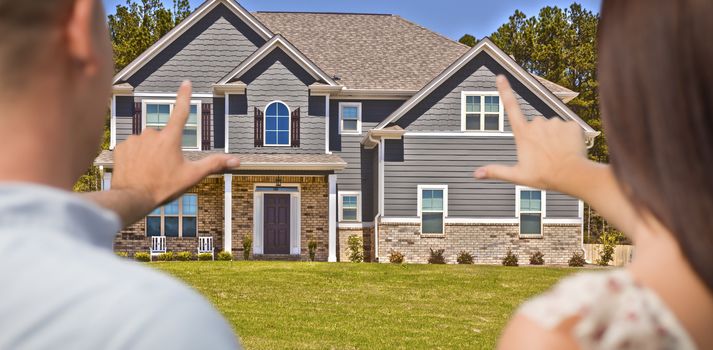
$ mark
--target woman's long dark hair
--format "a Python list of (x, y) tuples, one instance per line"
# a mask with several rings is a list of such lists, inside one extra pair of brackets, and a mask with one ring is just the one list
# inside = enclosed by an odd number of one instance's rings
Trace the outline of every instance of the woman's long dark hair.
[(616, 176), (638, 207), (650, 212), (674, 234), (687, 260), (709, 289), (713, 291), (713, 0), (604, 0), (599, 31), (599, 74), (602, 114), (611, 154), (610, 158)]

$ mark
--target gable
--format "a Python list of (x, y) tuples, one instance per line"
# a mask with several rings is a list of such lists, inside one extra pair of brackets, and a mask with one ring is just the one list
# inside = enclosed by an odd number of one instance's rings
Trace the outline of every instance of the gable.
[(300, 86), (300, 89), (305, 89), (316, 81), (314, 77), (298, 63), (296, 62), (287, 54), (281, 49), (277, 48), (268, 54), (239, 77), (240, 81), (246, 84), (250, 93), (258, 85), (270, 82), (277, 86), (285, 84), (289, 86)]

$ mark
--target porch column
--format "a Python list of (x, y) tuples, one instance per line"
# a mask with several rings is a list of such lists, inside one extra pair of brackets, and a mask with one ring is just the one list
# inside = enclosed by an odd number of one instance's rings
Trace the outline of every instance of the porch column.
[(336, 250), (337, 242), (337, 212), (336, 214), (337, 206), (337, 175), (335, 174), (328, 175), (329, 195), (329, 223), (328, 262), (337, 262), (337, 248)]
[(233, 174), (224, 174), (224, 251), (232, 252), (232, 184)]

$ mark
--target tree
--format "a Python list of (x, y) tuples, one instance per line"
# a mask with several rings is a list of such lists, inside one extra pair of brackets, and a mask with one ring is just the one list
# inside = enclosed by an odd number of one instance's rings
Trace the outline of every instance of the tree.
[(464, 34), (459, 40), (459, 42), (466, 45), (470, 47), (474, 47), (477, 42), (477, 40), (474, 36), (469, 34)]

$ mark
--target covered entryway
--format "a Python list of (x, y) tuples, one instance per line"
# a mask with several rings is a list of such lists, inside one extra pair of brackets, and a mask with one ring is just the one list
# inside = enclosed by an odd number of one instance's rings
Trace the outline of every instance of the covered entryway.
[(290, 254), (290, 228), (291, 224), (290, 217), (290, 203), (291, 199), (289, 194), (271, 194), (265, 193), (264, 198), (264, 254)]

